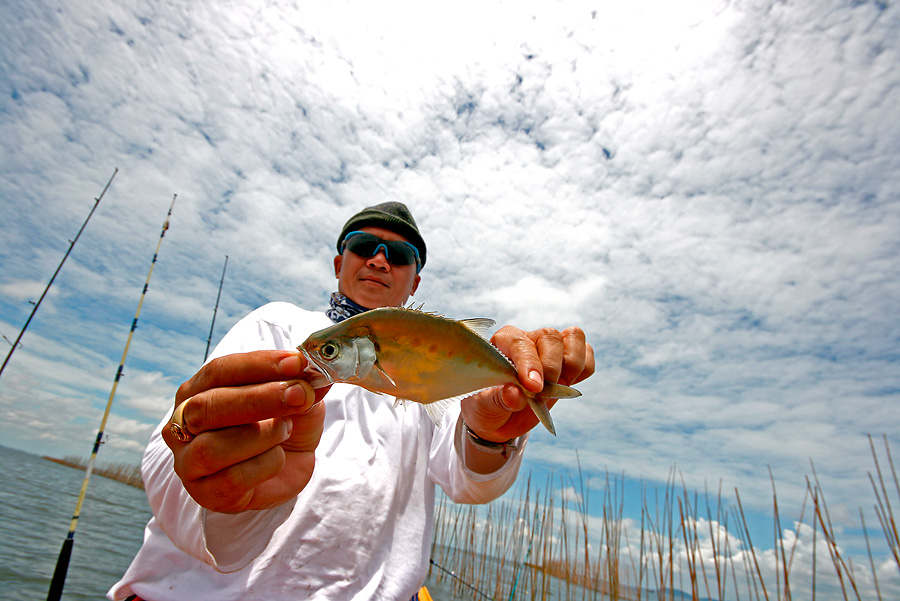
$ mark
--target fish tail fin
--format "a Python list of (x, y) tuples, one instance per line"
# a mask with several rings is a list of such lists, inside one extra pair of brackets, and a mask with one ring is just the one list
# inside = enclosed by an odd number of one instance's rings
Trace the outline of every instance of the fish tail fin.
[(546, 383), (544, 388), (540, 393), (527, 395), (529, 404), (538, 419), (551, 434), (556, 435), (555, 427), (551, 417), (549, 408), (546, 403), (546, 399), (575, 398), (582, 395), (578, 390), (564, 385), (552, 383)]
[(577, 390), (568, 386), (552, 383), (547, 383), (539, 394), (546, 399), (576, 398), (582, 396), (580, 392)]
[(556, 432), (550, 413), (550, 411), (545, 401), (543, 393), (539, 393), (534, 395), (531, 394), (527, 395), (528, 402), (531, 408), (540, 421), (549, 432), (555, 436)]

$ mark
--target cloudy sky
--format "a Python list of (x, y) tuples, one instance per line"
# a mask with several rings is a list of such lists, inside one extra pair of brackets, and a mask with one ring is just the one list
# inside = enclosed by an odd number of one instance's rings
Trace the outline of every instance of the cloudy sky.
[(175, 390), (202, 362), (225, 256), (230, 257), (212, 343), (249, 310), (274, 299), (322, 309), (336, 285), (331, 266), (336, 234), (352, 212), (387, 199), (409, 204), (428, 243), (429, 257), (415, 301), (452, 317), (483, 316), (524, 327), (580, 325), (597, 351), (597, 375), (580, 386), (585, 397), (554, 410), (559, 437), (536, 431), (526, 465), (534, 470), (573, 470), (578, 457), (593, 479), (623, 472), (631, 486), (663, 486), (674, 468), (691, 491), (740, 489), (741, 500), (761, 517), (772, 511), (771, 467), (783, 514), (797, 516), (813, 461), (838, 525), (851, 531), (873, 499), (867, 473), (873, 466), (867, 433), (900, 449), (900, 197), (900, 9), (894, 1), (722, 1), (378, 3), (192, 2), (132, 0), (5, 2), (0, 27), (0, 334), (14, 340), (113, 170), (119, 171), (0, 379), (0, 440), (6, 445), (49, 456), (85, 455), (90, 451), (168, 208), (177, 198), (115, 401), (100, 461), (137, 461), (152, 428), (171, 405)]

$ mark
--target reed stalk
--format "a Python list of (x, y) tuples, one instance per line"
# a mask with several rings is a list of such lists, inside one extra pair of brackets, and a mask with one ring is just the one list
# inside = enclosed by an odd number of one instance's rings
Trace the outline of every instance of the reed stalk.
[[(727, 503), (720, 484), (716, 495), (691, 493), (673, 467), (662, 490), (641, 489), (640, 534), (632, 538), (626, 526), (624, 481), (607, 473), (596, 528), (589, 514), (591, 483), (579, 460), (575, 477), (566, 478), (550, 474), (542, 487), (535, 486), (530, 475), (516, 494), (483, 507), (456, 505), (441, 495), (436, 507), (432, 553), (434, 582), (452, 580), (455, 599), (606, 601), (680, 600), (685, 593), (693, 599), (727, 599), (757, 601), (790, 600), (798, 596), (794, 571), (808, 509), (811, 550), (811, 600), (819, 596), (823, 565), (833, 576), (844, 601), (864, 599), (861, 583), (865, 572), (871, 572), (874, 598), (882, 600), (887, 585), (879, 580), (878, 566), (862, 508), (859, 512), (868, 560), (855, 564), (839, 545), (822, 488), (812, 462), (793, 542), (787, 541), (782, 522), (783, 514), (771, 468), (774, 565), (764, 563), (753, 541), (739, 490), (734, 489), (734, 504)], [(900, 571), (900, 538), (893, 508), (900, 502), (900, 485), (886, 436), (881, 453), (869, 437), (875, 468), (868, 475), (875, 498), (874, 510), (888, 549), (886, 555)], [(559, 492), (566, 488), (576, 493), (572, 500)], [(820, 558), (819, 545), (828, 551), (828, 559)]]
[[(834, 530), (814, 465), (810, 464), (815, 482), (815, 489), (817, 502), (814, 507), (816, 517), (822, 530), (835, 572), (838, 578), (845, 601), (849, 599), (848, 583), (855, 593), (858, 600), (859, 596), (855, 580), (839, 550), (834, 534)], [(808, 478), (806, 486), (810, 486)]]
[(866, 544), (867, 553), (873, 577), (873, 581), (876, 592), (877, 599), (881, 600), (882, 598), (880, 589), (878, 584), (877, 571), (875, 565), (865, 521), (864, 515), (861, 507), (859, 510), (861, 523)]
[[(875, 465), (878, 478), (878, 486), (870, 471), (868, 475), (876, 498), (875, 511), (882, 528), (887, 544), (896, 565), (900, 571), (900, 539), (889, 496), (872, 438), (869, 435), (869, 442)], [(898, 500), (900, 500), (900, 487), (886, 436), (884, 436), (884, 444), (890, 471), (893, 477), (894, 487)]]

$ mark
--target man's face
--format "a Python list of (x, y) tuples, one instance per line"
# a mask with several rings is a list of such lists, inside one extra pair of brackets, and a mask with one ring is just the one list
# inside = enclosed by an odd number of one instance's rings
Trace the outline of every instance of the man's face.
[[(416, 265), (393, 265), (389, 263), (382, 248), (375, 256), (365, 258), (345, 249), (342, 255), (335, 256), (334, 263), (335, 273), (339, 282), (338, 289), (340, 293), (362, 306), (369, 309), (384, 307), (402, 306), (415, 291), (421, 278), (416, 272)], [(405, 237), (390, 230), (378, 227), (364, 227), (359, 230), (370, 233), (385, 240), (398, 241), (408, 241)]]

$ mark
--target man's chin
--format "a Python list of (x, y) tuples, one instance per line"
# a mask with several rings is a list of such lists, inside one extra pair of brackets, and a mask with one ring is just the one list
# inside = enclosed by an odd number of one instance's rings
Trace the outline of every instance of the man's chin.
[(355, 295), (359, 298), (351, 298), (358, 304), (368, 309), (372, 309), (389, 306), (394, 306), (397, 304), (392, 300), (391, 295), (387, 293), (389, 291), (383, 287), (378, 290), (365, 290)]

